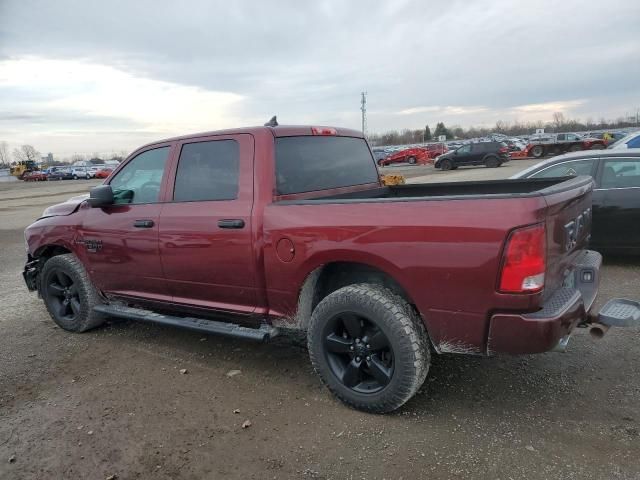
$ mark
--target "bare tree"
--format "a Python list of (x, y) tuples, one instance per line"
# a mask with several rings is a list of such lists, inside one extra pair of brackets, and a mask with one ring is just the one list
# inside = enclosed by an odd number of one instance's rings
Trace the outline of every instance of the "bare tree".
[(86, 161), (87, 160), (85, 156), (80, 154), (75, 154), (71, 156), (70, 160), (72, 164), (78, 162)]
[(557, 112), (553, 113), (553, 123), (556, 129), (557, 130), (558, 130), (564, 126), (565, 122), (564, 114), (561, 112)]
[(29, 145), (23, 145), (19, 148), (14, 149), (13, 154), (14, 160), (18, 162), (22, 162), (29, 161), (37, 162), (40, 158), (40, 154), (33, 146)]
[(1, 141), (0, 144), (0, 165), (8, 165), (12, 162), (11, 161), (8, 148), (8, 143), (5, 141)]

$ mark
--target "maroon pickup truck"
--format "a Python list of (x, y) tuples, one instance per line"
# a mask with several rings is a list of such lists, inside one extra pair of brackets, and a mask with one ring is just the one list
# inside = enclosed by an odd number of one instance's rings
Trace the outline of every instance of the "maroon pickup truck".
[(53, 320), (64, 329), (77, 333), (96, 327), (110, 316), (184, 327), (199, 331), (264, 341), (287, 329), (305, 330), (312, 364), (328, 388), (348, 405), (374, 413), (395, 410), (413, 396), (426, 378), (432, 352), (489, 355), (501, 352), (517, 354), (563, 349), (576, 325), (589, 324), (596, 335), (609, 325), (638, 324), (638, 304), (617, 299), (596, 318), (588, 314), (597, 292), (601, 255), (586, 249), (591, 218), (592, 178), (531, 179), (420, 185), (382, 186), (371, 150), (360, 132), (326, 127), (265, 126), (178, 137), (149, 144), (133, 152), (104, 183), (86, 195), (49, 208), (25, 232), (28, 261), (23, 275), (29, 290), (38, 290)]

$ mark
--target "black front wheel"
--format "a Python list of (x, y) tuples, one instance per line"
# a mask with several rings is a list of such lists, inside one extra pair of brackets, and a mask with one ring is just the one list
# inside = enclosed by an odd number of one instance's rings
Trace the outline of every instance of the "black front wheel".
[(452, 170), (453, 168), (453, 164), (451, 160), (447, 159), (444, 159), (440, 161), (440, 169), (444, 171)]
[(99, 295), (89, 279), (86, 270), (74, 254), (66, 254), (50, 258), (45, 264), (40, 275), (40, 292), (44, 300), (47, 309), (54, 322), (64, 329), (73, 332), (82, 332), (98, 326), (104, 322), (104, 317), (93, 311), (93, 307), (100, 303)]
[(412, 156), (410, 156), (409, 158), (408, 156), (407, 162), (412, 165), (416, 164), (416, 158)]
[(389, 290), (378, 285), (358, 284), (342, 288), (325, 297), (314, 310), (308, 332), (308, 345), (312, 364), (324, 383), (344, 403), (361, 410), (376, 413), (385, 413), (397, 409), (413, 396), (425, 380), (430, 362), (430, 354), (427, 335), (422, 322), (407, 303)]

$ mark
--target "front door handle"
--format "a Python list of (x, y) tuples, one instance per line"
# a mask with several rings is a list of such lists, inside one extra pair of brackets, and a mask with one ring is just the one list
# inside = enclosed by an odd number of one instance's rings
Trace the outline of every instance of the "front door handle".
[(240, 219), (223, 219), (218, 221), (218, 224), (219, 228), (230, 229), (240, 229), (244, 228), (245, 224), (244, 220)]
[(152, 228), (154, 225), (154, 221), (149, 219), (140, 219), (135, 221), (133, 225), (133, 226), (137, 228)]

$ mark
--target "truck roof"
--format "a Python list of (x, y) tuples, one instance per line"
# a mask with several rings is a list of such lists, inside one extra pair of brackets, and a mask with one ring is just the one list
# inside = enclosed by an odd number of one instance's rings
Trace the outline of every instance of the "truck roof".
[(363, 134), (361, 131), (339, 127), (332, 127), (321, 125), (280, 125), (275, 127), (269, 126), (260, 126), (244, 127), (228, 129), (202, 132), (167, 138), (154, 141), (135, 149), (135, 151), (157, 144), (191, 139), (206, 136), (245, 134), (259, 135), (269, 131), (275, 137), (313, 135), (311, 128), (328, 128), (335, 129), (338, 136), (346, 136), (351, 137), (364, 138)]

